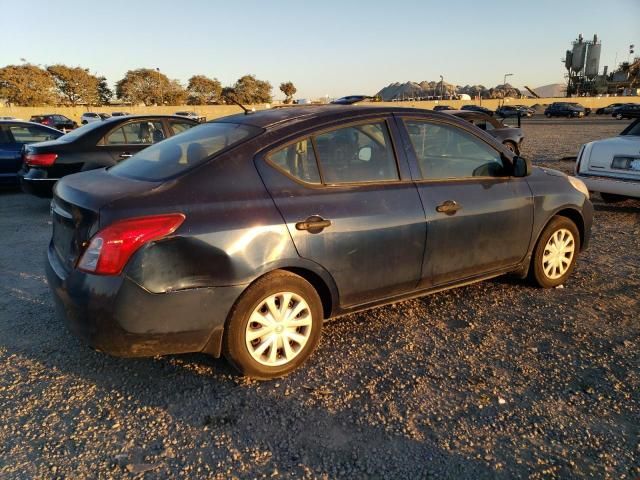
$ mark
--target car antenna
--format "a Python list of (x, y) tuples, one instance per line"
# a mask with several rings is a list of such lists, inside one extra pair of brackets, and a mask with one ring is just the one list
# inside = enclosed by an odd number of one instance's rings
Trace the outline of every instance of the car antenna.
[(235, 99), (228, 95), (223, 95), (223, 98), (237, 105), (241, 108), (243, 109), (245, 115), (248, 115), (255, 112), (255, 108), (254, 108), (250, 110)]

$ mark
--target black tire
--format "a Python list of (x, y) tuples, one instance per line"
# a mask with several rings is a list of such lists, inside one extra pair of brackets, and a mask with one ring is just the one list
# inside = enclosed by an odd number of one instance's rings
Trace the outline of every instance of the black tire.
[(505, 141), (504, 140), (503, 144), (506, 148), (517, 155), (519, 155), (519, 150), (517, 144), (511, 141), (507, 141), (509, 140)]
[[(223, 353), (228, 362), (244, 375), (256, 379), (265, 380), (284, 376), (300, 366), (311, 354), (315, 349), (320, 340), (323, 321), (323, 314), (322, 303), (318, 294), (312, 285), (300, 276), (286, 271), (276, 271), (262, 277), (249, 286), (236, 303), (232, 309), (227, 320), (223, 340)], [(301, 297), (308, 305), (311, 317), (311, 330), (307, 342), (289, 362), (279, 366), (271, 366), (265, 365), (253, 358), (247, 346), (246, 339), (246, 333), (250, 318), (253, 312), (270, 296), (281, 292), (291, 292)], [(280, 347), (277, 354), (282, 357)]]
[[(574, 268), (580, 249), (580, 236), (577, 228), (574, 222), (565, 217), (559, 216), (554, 216), (546, 226), (539, 238), (533, 253), (530, 271), (530, 280), (535, 284), (543, 288), (552, 288), (564, 283), (571, 274)], [(547, 244), (553, 235), (560, 230), (569, 231), (572, 237), (574, 250), (567, 269), (562, 276), (556, 278), (552, 278), (545, 273), (544, 266), (543, 257), (545, 253)]]
[(81, 125), (86, 125), (88, 122), (85, 120), (84, 119), (81, 123), (83, 124)]
[(547, 118), (551, 118), (552, 115), (549, 113), (545, 113), (545, 115)]
[(600, 192), (600, 196), (605, 203), (617, 203), (622, 202), (627, 200), (628, 198), (624, 196), (613, 194), (602, 192)]
[(615, 117), (616, 119), (621, 120), (624, 118), (622, 114), (616, 114)]

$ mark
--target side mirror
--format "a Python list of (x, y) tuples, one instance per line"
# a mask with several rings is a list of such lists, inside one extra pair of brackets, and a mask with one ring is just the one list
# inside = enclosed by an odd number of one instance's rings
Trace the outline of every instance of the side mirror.
[(367, 162), (371, 160), (372, 154), (372, 149), (369, 145), (364, 147), (360, 148), (358, 152), (358, 160), (363, 161)]
[(531, 161), (522, 157), (518, 156), (514, 156), (512, 161), (513, 163), (513, 177), (524, 177), (529, 176), (532, 172), (532, 166)]

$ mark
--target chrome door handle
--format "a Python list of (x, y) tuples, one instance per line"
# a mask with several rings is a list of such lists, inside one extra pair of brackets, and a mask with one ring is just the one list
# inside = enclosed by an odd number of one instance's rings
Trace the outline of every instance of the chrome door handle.
[(463, 207), (453, 200), (447, 200), (441, 204), (436, 207), (436, 212), (444, 213), (448, 215), (453, 215)]
[(119, 158), (124, 159), (126, 159), (132, 157), (132, 154), (127, 153), (123, 153), (119, 155)]
[(305, 220), (295, 224), (296, 229), (302, 231), (308, 231), (311, 233), (317, 233), (321, 232), (325, 228), (331, 226), (331, 221), (323, 218), (317, 215), (314, 215), (309, 217)]

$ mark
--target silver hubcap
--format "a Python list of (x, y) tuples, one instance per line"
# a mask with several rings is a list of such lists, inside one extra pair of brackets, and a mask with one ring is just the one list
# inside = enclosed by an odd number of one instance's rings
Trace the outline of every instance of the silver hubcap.
[(575, 243), (573, 235), (568, 229), (559, 229), (552, 235), (546, 244), (542, 259), (543, 269), (546, 276), (551, 279), (557, 279), (561, 277), (566, 273), (570, 266), (574, 255), (575, 247)]
[(291, 292), (281, 292), (272, 295), (261, 301), (251, 315), (247, 324), (245, 335), (246, 346), (252, 358), (261, 364), (274, 367), (283, 365), (289, 362), (301, 352), (309, 339), (312, 327), (312, 318), (311, 311), (306, 301), (300, 296)]

